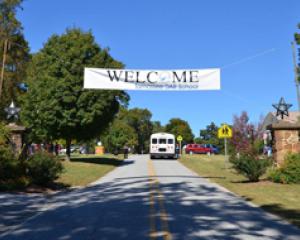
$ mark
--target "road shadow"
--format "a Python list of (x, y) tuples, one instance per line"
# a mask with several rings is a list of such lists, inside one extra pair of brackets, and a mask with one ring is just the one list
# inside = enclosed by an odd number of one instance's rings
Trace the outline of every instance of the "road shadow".
[(47, 200), (43, 194), (34, 194), (26, 195), (22, 193), (17, 194), (7, 193), (1, 193), (0, 196), (0, 238), (3, 233), (12, 229), (15, 225), (19, 224), (30, 217), (34, 214), (40, 213), (42, 207)]
[(300, 211), (289, 209), (287, 209), (283, 206), (279, 204), (268, 204), (266, 205), (262, 205), (261, 207), (265, 210), (269, 212), (273, 213), (284, 218), (289, 219), (289, 221), (300, 228)]
[[(136, 178), (116, 178), (112, 181), (107, 182), (81, 189), (77, 189), (70, 192), (63, 192), (52, 195), (47, 199), (47, 211), (43, 211), (37, 216), (22, 224), (14, 230), (0, 236), (2, 240), (8, 239), (13, 240), (42, 239), (46, 240), (55, 239), (101, 239), (136, 240), (149, 239), (150, 223), (149, 225), (150, 205), (151, 178), (147, 176)], [(265, 213), (262, 209), (253, 207), (248, 204), (242, 199), (229, 192), (224, 192), (214, 185), (209, 184), (205, 181), (199, 181), (195, 182), (196, 178), (187, 176), (168, 183), (162, 179), (158, 186), (163, 196), (169, 227), (173, 240), (189, 240), (202, 239), (206, 240), (263, 239), (269, 240), (300, 239), (300, 230), (286, 224), (279, 219)], [(154, 207), (159, 213), (160, 205), (158, 200), (162, 197), (154, 196), (155, 203)], [(155, 217), (155, 227), (160, 230), (161, 224), (159, 214)], [(9, 198), (6, 203), (11, 206), (17, 203), (15, 199)], [(11, 208), (10, 217), (19, 213)], [(269, 209), (273, 207), (278, 209), (278, 206), (269, 206)]]

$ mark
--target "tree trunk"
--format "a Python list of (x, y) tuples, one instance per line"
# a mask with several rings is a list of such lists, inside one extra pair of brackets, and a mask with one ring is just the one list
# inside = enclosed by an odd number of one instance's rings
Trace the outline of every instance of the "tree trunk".
[(70, 161), (71, 153), (71, 148), (70, 150), (71, 146), (71, 139), (66, 139), (66, 160), (69, 161)]
[(3, 56), (1, 73), (0, 82), (0, 100), (2, 96), (3, 83), (4, 79), (5, 66), (6, 60), (7, 50), (8, 44), (8, 40), (7, 38), (4, 42)]

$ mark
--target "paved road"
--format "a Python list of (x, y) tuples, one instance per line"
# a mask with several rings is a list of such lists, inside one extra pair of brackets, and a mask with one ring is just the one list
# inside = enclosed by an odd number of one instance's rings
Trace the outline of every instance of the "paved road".
[(279, 239), (300, 239), (300, 230), (261, 210), (248, 204), (240, 198), (196, 175), (174, 160), (149, 160), (148, 156), (133, 156), (120, 167), (107, 175), (90, 187), (59, 193), (46, 198), (39, 195), (33, 196), (18, 196), (7, 194), (0, 195), (0, 239), (18, 239), (27, 240), (32, 239), (55, 240), (82, 239), (113, 240), (126, 239), (133, 240), (152, 239), (179, 240), (202, 239), (218, 239), (222, 240), (233, 239)]

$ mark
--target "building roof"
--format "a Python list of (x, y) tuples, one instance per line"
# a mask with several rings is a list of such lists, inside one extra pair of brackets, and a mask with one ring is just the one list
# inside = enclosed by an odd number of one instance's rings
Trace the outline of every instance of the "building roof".
[(289, 112), (289, 116), (284, 116), (284, 119), (281, 119), (281, 116), (276, 116), (276, 112), (272, 112), (268, 113), (263, 122), (263, 128), (264, 130), (269, 129), (272, 124), (272, 128), (277, 128), (281, 129), (281, 128), (285, 129), (290, 128), (299, 128), (300, 124), (300, 112), (295, 112), (297, 111), (293, 112)]

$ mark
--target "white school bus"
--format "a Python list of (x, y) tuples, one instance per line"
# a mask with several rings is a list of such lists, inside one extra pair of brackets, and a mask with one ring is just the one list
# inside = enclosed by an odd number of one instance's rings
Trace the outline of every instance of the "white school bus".
[(173, 134), (165, 133), (161, 132), (163, 133), (156, 133), (151, 135), (150, 140), (150, 155), (151, 159), (156, 158), (176, 158), (176, 156), (175, 137)]

